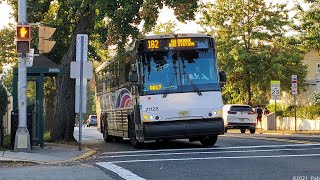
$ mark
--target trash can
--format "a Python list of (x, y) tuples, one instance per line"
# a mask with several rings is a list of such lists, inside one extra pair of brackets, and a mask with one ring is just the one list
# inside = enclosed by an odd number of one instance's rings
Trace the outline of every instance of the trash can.
[[(19, 122), (19, 118), (18, 109), (11, 111), (11, 126), (10, 143), (11, 149), (14, 149), (15, 138), (16, 132), (18, 128)], [(31, 105), (27, 107), (27, 127), (29, 132), (30, 138), (30, 142), (32, 145), (33, 140), (32, 131), (32, 117), (34, 109), (34, 105)]]

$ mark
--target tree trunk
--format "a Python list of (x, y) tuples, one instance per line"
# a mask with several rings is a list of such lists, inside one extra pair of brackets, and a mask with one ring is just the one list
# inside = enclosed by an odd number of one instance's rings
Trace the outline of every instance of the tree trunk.
[(55, 117), (54, 130), (52, 133), (52, 139), (55, 141), (60, 140), (71, 141), (75, 141), (73, 134), (74, 130), (75, 118), (75, 80), (70, 78), (70, 62), (76, 60), (76, 34), (89, 34), (92, 30), (94, 26), (95, 8), (96, 0), (91, 0), (89, 1), (83, 1), (88, 3), (82, 5), (80, 14), (82, 15), (79, 19), (73, 35), (72, 36), (69, 49), (62, 59), (61, 62), (61, 67), (68, 71), (65, 73), (59, 73), (57, 81), (57, 95)]
[(248, 100), (247, 104), (251, 106), (252, 106), (252, 101), (251, 103), (252, 98), (251, 89), (251, 83), (249, 80), (246, 85), (247, 88)]

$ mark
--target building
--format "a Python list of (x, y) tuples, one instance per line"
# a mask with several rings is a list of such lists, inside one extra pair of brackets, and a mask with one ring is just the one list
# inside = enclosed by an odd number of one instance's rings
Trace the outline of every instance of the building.
[[(309, 105), (313, 103), (313, 98), (316, 92), (320, 92), (320, 58), (319, 53), (315, 50), (311, 50), (305, 54), (303, 62), (307, 67), (308, 69), (308, 73), (306, 79), (306, 83), (305, 90), (301, 90), (298, 92), (297, 99), (297, 105)], [(293, 104), (293, 95), (289, 92), (284, 92), (282, 95), (282, 102), (280, 102), (286, 106), (294, 105)], [(299, 85), (299, 76), (298, 78), (298, 87)]]

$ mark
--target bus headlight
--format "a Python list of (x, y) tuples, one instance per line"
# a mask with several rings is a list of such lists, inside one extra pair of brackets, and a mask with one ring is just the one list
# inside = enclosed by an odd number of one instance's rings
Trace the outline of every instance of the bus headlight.
[(208, 113), (208, 117), (222, 117), (222, 110), (221, 109), (219, 110), (214, 110)]
[(145, 114), (142, 116), (143, 120), (149, 121), (147, 120), (151, 121), (150, 120), (152, 121), (153, 120), (161, 120), (161, 117), (157, 115), (151, 114)]

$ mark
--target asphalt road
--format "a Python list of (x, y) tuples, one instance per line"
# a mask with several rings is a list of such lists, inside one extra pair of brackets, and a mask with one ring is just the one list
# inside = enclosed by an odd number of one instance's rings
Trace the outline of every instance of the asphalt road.
[(83, 128), (83, 144), (95, 149), (99, 151), (98, 156), (85, 162), (98, 168), (109, 176), (115, 179), (176, 179), (264, 179), (297, 179), (320, 180), (320, 140), (319, 136), (305, 136), (277, 135), (228, 133), (219, 137), (215, 146), (211, 148), (203, 148), (200, 143), (196, 142), (191, 143), (186, 140), (177, 140), (173, 141), (148, 143), (143, 149), (137, 150), (131, 147), (129, 141), (106, 143), (102, 140), (102, 135), (97, 132), (96, 127)]
[[(266, 179), (277, 180), (281, 179), (304, 180), (320, 180), (320, 136), (297, 136), (254, 134), (241, 134), (237, 131), (233, 131), (219, 137), (215, 146), (211, 148), (203, 148), (199, 142), (193, 142), (191, 143), (186, 140), (163, 141), (146, 144), (145, 148), (138, 150), (133, 148), (127, 140), (120, 142), (105, 143), (102, 138), (102, 134), (97, 131), (96, 127), (83, 127), (82, 142), (83, 146), (87, 146), (97, 150), (98, 154), (86, 160), (61, 164), (55, 166), (43, 165), (20, 167), (0, 168), (0, 179), (56, 179), (73, 179), (94, 180), (98, 179), (135, 180), (153, 179), (158, 180), (200, 179), (249, 180)], [(75, 137), (78, 138), (78, 127), (75, 130)]]

